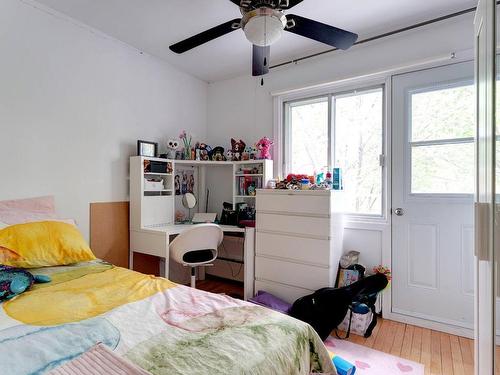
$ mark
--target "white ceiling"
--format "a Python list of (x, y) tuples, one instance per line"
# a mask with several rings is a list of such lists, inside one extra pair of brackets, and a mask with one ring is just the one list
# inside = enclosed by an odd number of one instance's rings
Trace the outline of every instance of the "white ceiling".
[[(108, 34), (143, 51), (161, 58), (190, 74), (210, 82), (245, 74), (251, 74), (251, 45), (246, 40), (241, 29), (181, 55), (176, 55), (169, 50), (168, 46), (185, 38), (234, 18), (240, 17), (239, 8), (228, 0), (38, 0), (39, 2)], [(361, 38), (388, 31), (475, 6), (478, 0), (305, 0), (289, 12), (326, 23), (358, 33)], [(284, 37), (272, 46), (271, 65), (309, 54), (326, 50), (329, 46), (286, 32)]]

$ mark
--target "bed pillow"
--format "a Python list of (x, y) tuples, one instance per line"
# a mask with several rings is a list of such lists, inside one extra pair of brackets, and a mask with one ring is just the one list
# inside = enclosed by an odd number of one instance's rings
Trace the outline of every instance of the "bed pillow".
[(48, 266), (66, 265), (95, 259), (93, 253), (77, 228), (73, 225), (62, 222), (48, 221), (42, 222), (35, 222), (13, 225), (1, 230), (0, 231), (0, 263), (10, 266), (24, 268), (32, 268)]
[(34, 221), (48, 220), (57, 218), (55, 210), (54, 197), (50, 196), (42, 197), (24, 199), (0, 201), (0, 222), (8, 224), (16, 224)]
[[(69, 224), (70, 224), (76, 227), (77, 226), (76, 221), (75, 219), (51, 219), (49, 220), (46, 219), (42, 220), (35, 220), (31, 222), (41, 221), (50, 221), (63, 222)], [(2, 222), (0, 222), (0, 230), (12, 225), (14, 224), (9, 224)], [(20, 223), (15, 223), (18, 224)], [(28, 221), (30, 222), (32, 221)]]

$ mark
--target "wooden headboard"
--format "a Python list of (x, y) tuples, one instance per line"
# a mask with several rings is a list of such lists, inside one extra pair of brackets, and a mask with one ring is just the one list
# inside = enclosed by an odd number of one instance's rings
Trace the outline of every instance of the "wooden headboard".
[(106, 202), (102, 203), (90, 203), (90, 245), (95, 255), (99, 258), (118, 266), (128, 268), (129, 260), (129, 202)]
[[(99, 258), (118, 266), (128, 268), (129, 262), (129, 202), (101, 202), (101, 203), (90, 203), (90, 245), (95, 255)], [(144, 254), (134, 253), (134, 269), (142, 273), (159, 275), (159, 258)]]

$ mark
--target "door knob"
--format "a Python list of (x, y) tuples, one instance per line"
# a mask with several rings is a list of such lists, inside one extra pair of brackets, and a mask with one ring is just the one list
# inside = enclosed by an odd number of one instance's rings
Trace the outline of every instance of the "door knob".
[(404, 210), (401, 208), (396, 208), (395, 210), (394, 208), (394, 213), (398, 216), (403, 216), (404, 214)]

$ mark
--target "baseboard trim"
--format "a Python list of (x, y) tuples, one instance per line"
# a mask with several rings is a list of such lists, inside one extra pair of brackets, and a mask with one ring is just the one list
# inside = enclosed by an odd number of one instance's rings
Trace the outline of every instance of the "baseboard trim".
[(413, 317), (407, 315), (391, 312), (383, 312), (384, 319), (392, 320), (395, 321), (416, 326), (433, 330), (464, 337), (474, 339), (474, 330), (449, 324), (442, 323), (419, 318)]

